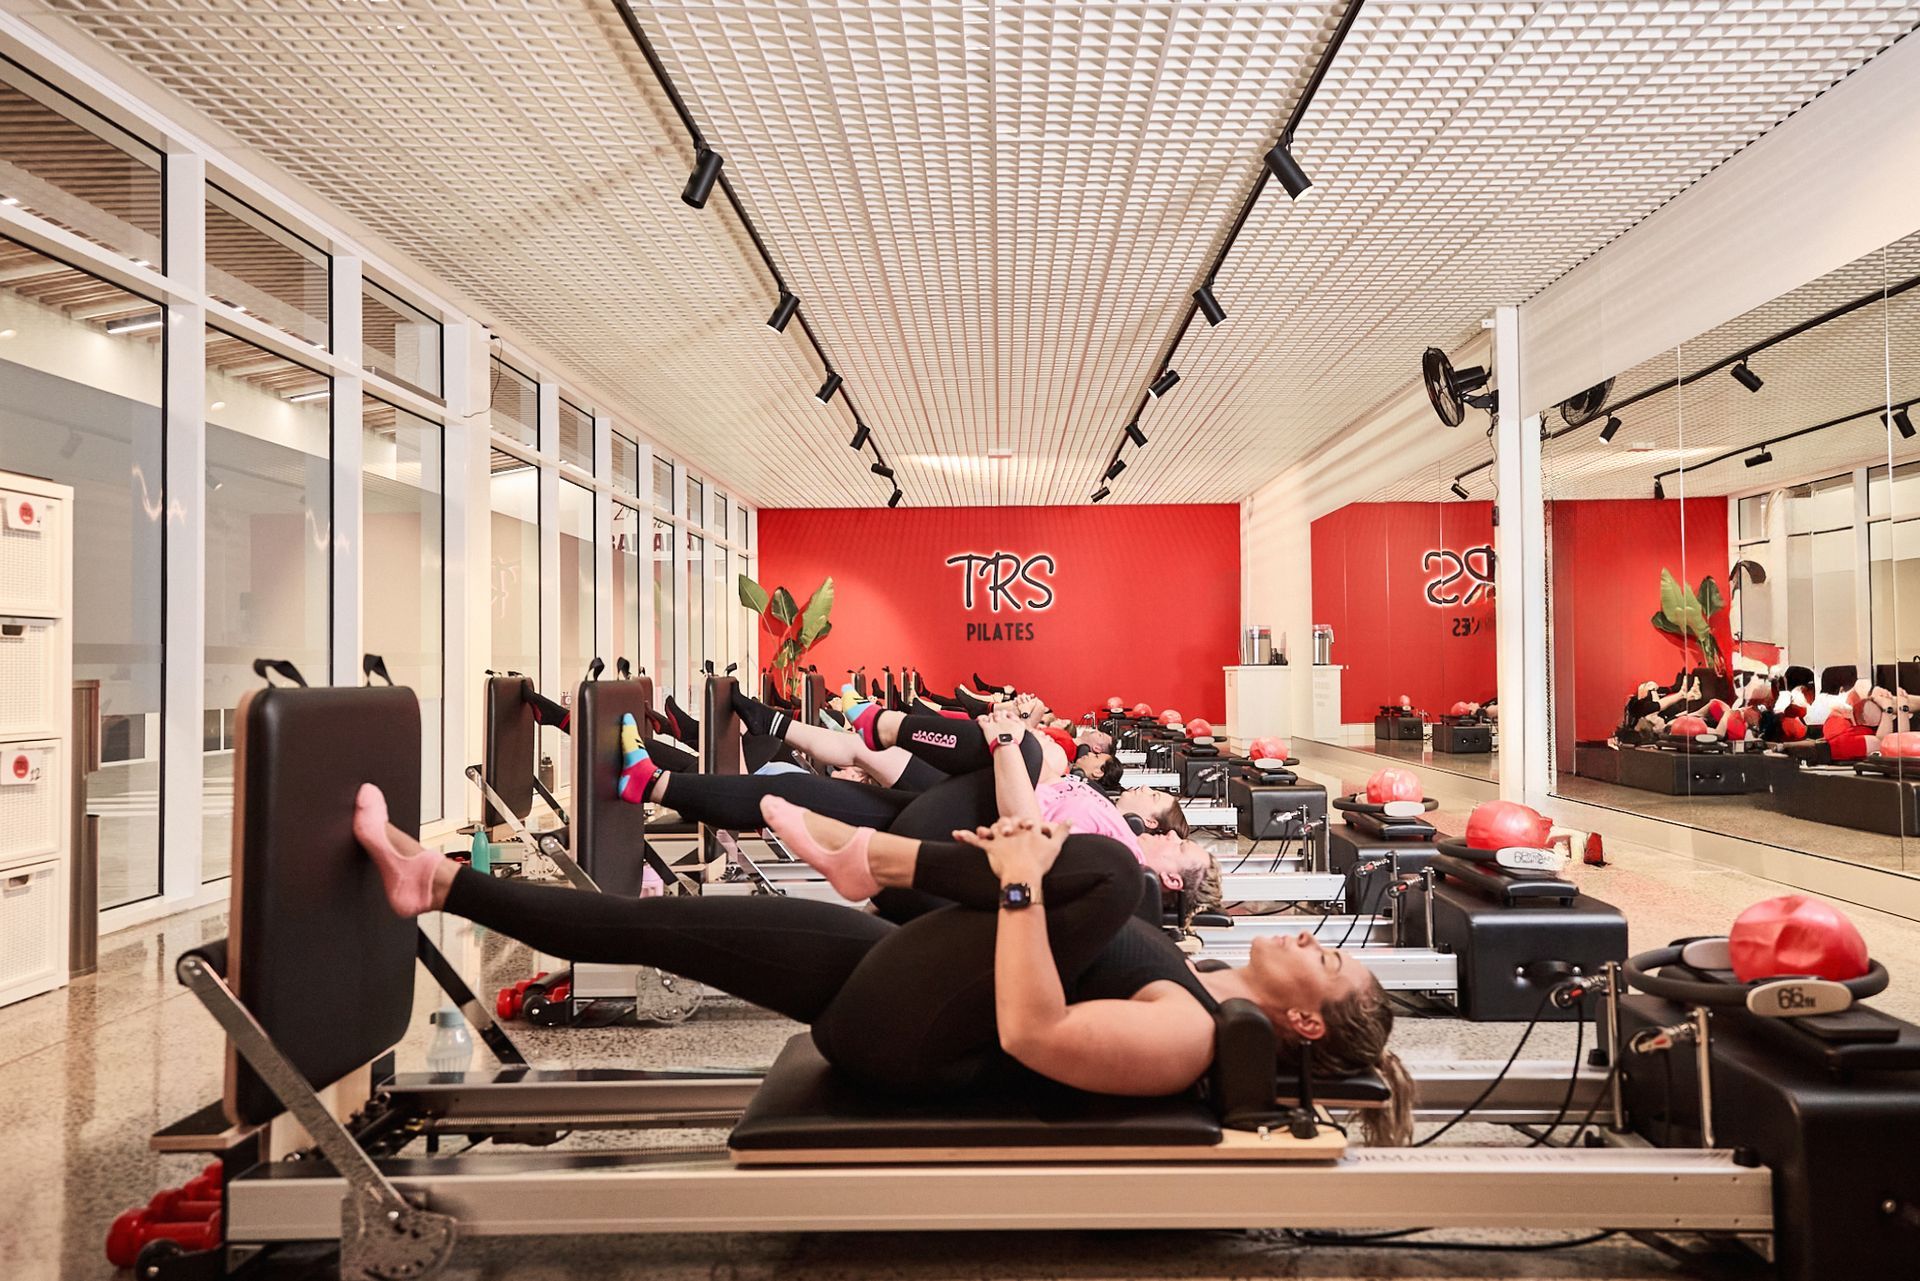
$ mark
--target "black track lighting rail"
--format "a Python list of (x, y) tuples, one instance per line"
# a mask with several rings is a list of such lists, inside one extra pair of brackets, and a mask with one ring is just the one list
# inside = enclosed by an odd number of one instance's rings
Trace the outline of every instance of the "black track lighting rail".
[[(885, 460), (857, 406), (852, 393), (830, 359), (804, 308), (797, 306), (797, 298), (760, 231), (748, 213), (722, 163), (717, 171), (717, 184), (775, 284), (778, 310), (797, 320), (801, 330), (821, 364), (832, 388), (823, 403), (829, 403), (835, 390), (842, 397), (858, 429), (856, 436), (871, 448), (875, 467), (885, 467)], [(614, 0), (614, 5), (652, 73), (687, 132), (696, 152), (696, 174), (710, 163), (719, 163), (718, 157), (627, 0)], [(902, 493), (896, 480), (888, 506), (897, 506)]]
[[(1814, 317), (1791, 326), (1693, 372), (1662, 381), (1620, 401), (1608, 404), (1603, 412), (1612, 418), (1624, 410), (1655, 396), (1701, 380), (1718, 371), (1737, 365), (1743, 365), (1753, 356), (1873, 304), (1897, 297), (1920, 286), (1920, 274), (1895, 285), (1838, 305)], [(1550, 443), (1593, 424), (1585, 422), (1578, 427), (1565, 426), (1542, 434), (1542, 443)], [(1493, 467), (1493, 460), (1489, 459), (1454, 475), (1456, 482)], [(1827, 426), (1851, 420), (1860, 415), (1851, 415)], [(1711, 464), (1704, 462), (1690, 465), (1693, 469)]]
[(1655, 485), (1662, 487), (1665, 479), (1690, 472), (1703, 470), (1736, 459), (1745, 459), (1749, 467), (1772, 461), (1770, 447), (1877, 415), (1885, 422), (1896, 414), (1908, 412), (1920, 405), (1920, 401), (1896, 402), (1890, 406), (1884, 402), (1810, 426), (1726, 451), (1710, 458), (1670, 468), (1655, 474)]
[[(1273, 147), (1264, 154), (1255, 182), (1227, 230), (1201, 280), (1155, 362), (1150, 385), (1171, 372), (1170, 365), (1197, 315), (1206, 312), (1210, 326), (1220, 324), (1226, 314), (1212, 293), (1217, 277), (1275, 171), (1271, 156), (1286, 156), (1285, 163), (1304, 185), (1305, 178), (1289, 158), (1294, 135), (1363, 6), (1364, 0), (1350, 0)], [(1143, 390), (1109, 459), (1108, 467), (1118, 460), (1130, 437), (1139, 445), (1146, 443), (1138, 425), (1140, 418), (1157, 393)], [(1094, 501), (1103, 499), (1107, 492), (1104, 483)]]

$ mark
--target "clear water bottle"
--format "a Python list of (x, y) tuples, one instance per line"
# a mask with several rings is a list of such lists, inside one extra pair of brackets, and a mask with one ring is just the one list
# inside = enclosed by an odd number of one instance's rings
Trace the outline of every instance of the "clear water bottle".
[(435, 1029), (427, 1050), (428, 1069), (435, 1073), (464, 1073), (471, 1067), (474, 1051), (472, 1036), (464, 1018), (457, 1008), (448, 1003), (432, 1013), (431, 1021)]

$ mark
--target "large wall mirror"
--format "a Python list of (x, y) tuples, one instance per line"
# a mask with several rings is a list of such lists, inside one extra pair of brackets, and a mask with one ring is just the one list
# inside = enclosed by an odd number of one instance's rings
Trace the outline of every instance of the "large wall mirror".
[(1417, 471), (1311, 523), (1313, 617), (1316, 631), (1314, 717), (1308, 737), (1403, 762), (1417, 763), (1483, 780), (1497, 780), (1497, 684), (1494, 609), (1493, 497), (1490, 480), (1456, 487), (1455, 467), (1437, 465)]
[(1548, 532), (1551, 719), (1555, 794), (1741, 838), (1897, 871), (1920, 872), (1920, 758), (1905, 755), (1920, 739), (1905, 737), (1920, 703), (1920, 443), (1912, 416), (1920, 397), (1920, 234), (1800, 288), (1614, 378), (1598, 414), (1550, 412), (1542, 461)]

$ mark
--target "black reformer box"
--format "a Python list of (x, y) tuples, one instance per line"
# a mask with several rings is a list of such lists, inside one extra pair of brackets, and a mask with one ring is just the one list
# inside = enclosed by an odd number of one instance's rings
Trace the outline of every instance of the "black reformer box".
[(1628, 929), (1623, 915), (1611, 905), (1580, 893), (1571, 882), (1545, 874), (1510, 874), (1492, 864), (1458, 857), (1442, 849), (1429, 862), (1437, 873), (1432, 902), (1433, 934), (1426, 938), (1426, 893), (1418, 883), (1407, 892), (1405, 941), (1455, 953), (1458, 959), (1459, 1011), (1473, 1021), (1571, 1020), (1576, 1012), (1541, 1006), (1548, 991), (1566, 973), (1552, 964), (1575, 967), (1583, 974), (1599, 974), (1606, 962), (1626, 959)]
[(1185, 797), (1218, 797), (1224, 800), (1228, 793), (1228, 782), (1233, 774), (1250, 765), (1248, 758), (1223, 752), (1217, 747), (1200, 748), (1189, 744), (1173, 750), (1170, 769), (1179, 776), (1178, 794)]
[(1345, 905), (1350, 914), (1378, 914), (1387, 911), (1387, 896), (1396, 872), (1402, 879), (1419, 874), (1439, 851), (1436, 845), (1437, 831), (1421, 820), (1397, 826), (1392, 819), (1384, 822), (1389, 832), (1403, 825), (1409, 832), (1425, 829), (1425, 836), (1391, 836), (1372, 833), (1348, 821), (1329, 828), (1329, 871), (1345, 876)]
[(1378, 740), (1411, 740), (1416, 741), (1424, 739), (1426, 722), (1420, 716), (1409, 714), (1391, 714), (1382, 712), (1374, 717), (1374, 737)]
[(1672, 796), (1706, 796), (1739, 795), (1767, 790), (1767, 775), (1760, 752), (1707, 752), (1640, 746), (1619, 750), (1619, 784)]
[(1793, 756), (1768, 754), (1766, 758), (1775, 807), (1783, 814), (1812, 821), (1893, 836), (1920, 834), (1920, 779), (1903, 779), (1886, 775), (1858, 773), (1837, 767), (1809, 767)]
[[(1301, 782), (1288, 771), (1274, 771), (1286, 781), (1274, 781), (1260, 776), (1260, 771), (1242, 768), (1228, 782), (1228, 797), (1238, 812), (1239, 833), (1244, 837), (1274, 843), (1300, 839), (1311, 826), (1314, 848), (1325, 849), (1329, 800), (1325, 786)], [(1278, 815), (1297, 810), (1296, 817), (1282, 820)]]
[(1485, 719), (1465, 720), (1444, 716), (1434, 727), (1432, 737), (1433, 751), (1454, 754), (1487, 754), (1493, 750), (1492, 727)]

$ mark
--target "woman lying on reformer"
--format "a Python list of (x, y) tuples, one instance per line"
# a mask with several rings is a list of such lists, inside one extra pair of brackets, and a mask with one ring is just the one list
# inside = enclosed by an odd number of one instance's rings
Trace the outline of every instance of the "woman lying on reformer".
[(384, 796), (369, 783), (359, 792), (355, 836), (377, 864), (391, 909), (406, 917), (441, 909), (573, 961), (656, 966), (810, 1025), (816, 1047), (839, 1071), (876, 1089), (923, 1095), (1017, 1083), (1024, 1072), (1094, 1093), (1151, 1097), (1184, 1092), (1206, 1073), (1214, 1055), (1215, 1012), (1225, 999), (1246, 998), (1263, 1008), (1285, 1049), (1310, 1043), (1317, 1076), (1375, 1071), (1390, 1085), (1392, 1105), (1362, 1118), (1372, 1143), (1405, 1143), (1410, 1131), (1411, 1083), (1387, 1045), (1393, 1012), (1377, 980), (1353, 956), (1321, 946), (1310, 933), (1256, 938), (1248, 966), (1198, 974), (1164, 933), (1136, 917), (1141, 881), (1134, 857), (1116, 840), (1025, 817), (954, 833), (951, 841), (912, 840), (828, 820), (771, 797), (761, 803), (766, 824), (850, 898), (897, 886), (948, 901), (902, 926), (843, 906), (784, 896), (628, 898), (492, 878), (443, 858), (388, 822)]

